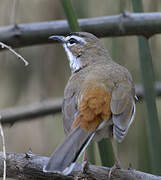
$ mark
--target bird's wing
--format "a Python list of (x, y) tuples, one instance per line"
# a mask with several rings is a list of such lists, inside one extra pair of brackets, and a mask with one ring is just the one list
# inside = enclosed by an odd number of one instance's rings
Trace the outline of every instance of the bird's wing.
[(77, 109), (76, 101), (78, 92), (73, 91), (71, 95), (71, 93), (66, 96), (63, 101), (62, 107), (63, 121), (64, 130), (67, 135), (71, 130), (71, 127), (76, 115), (77, 115), (78, 110)]
[(133, 91), (131, 84), (126, 82), (122, 82), (118, 84), (117, 84), (115, 88), (113, 89), (112, 94), (111, 103), (110, 103), (112, 114), (112, 119), (114, 124), (113, 129), (113, 135), (116, 140), (120, 142), (121, 142), (126, 135), (131, 124), (133, 120), (135, 112), (135, 102), (134, 98)]

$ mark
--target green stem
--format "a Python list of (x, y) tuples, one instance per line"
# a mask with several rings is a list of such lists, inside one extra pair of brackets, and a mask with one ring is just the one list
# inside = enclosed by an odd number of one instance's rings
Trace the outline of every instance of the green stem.
[(101, 160), (102, 166), (106, 166), (109, 167), (113, 166), (114, 162), (112, 147), (110, 141), (106, 139), (104, 139), (100, 141), (99, 140), (98, 144), (100, 156)]
[(72, 6), (71, 0), (61, 0), (61, 3), (63, 8), (68, 21), (69, 26), (71, 31), (73, 32), (77, 32), (81, 31), (81, 29), (78, 23), (76, 14)]
[[(155, 99), (156, 99), (156, 95), (154, 87), (154, 74), (153, 69), (152, 58), (148, 40), (144, 37), (139, 36), (138, 39), (139, 52), (140, 64), (142, 78), (144, 89), (144, 94), (146, 107), (147, 121), (147, 132), (149, 144), (150, 155), (152, 166), (153, 173), (160, 175), (161, 175), (161, 142), (160, 138), (159, 138), (161, 134), (160, 130), (160, 126), (159, 124), (157, 111)], [(132, 0), (132, 2), (133, 8), (135, 12), (143, 12), (142, 0)]]
[(90, 163), (95, 164), (96, 163), (95, 158), (95, 147), (93, 142), (92, 142), (88, 145), (87, 150), (87, 157)]

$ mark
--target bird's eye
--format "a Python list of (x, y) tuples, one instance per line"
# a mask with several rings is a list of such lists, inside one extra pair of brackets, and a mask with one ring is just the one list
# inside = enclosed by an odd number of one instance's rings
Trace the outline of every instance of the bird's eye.
[(76, 39), (72, 38), (68, 40), (69, 44), (72, 45), (78, 42)]

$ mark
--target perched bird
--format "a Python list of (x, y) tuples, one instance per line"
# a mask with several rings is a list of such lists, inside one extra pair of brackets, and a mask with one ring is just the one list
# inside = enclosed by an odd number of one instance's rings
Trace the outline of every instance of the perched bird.
[(48, 172), (60, 171), (68, 174), (71, 172), (75, 162), (80, 155), (86, 148), (92, 139), (97, 140), (108, 137), (110, 138), (114, 151), (115, 163), (114, 167), (119, 167), (120, 165), (116, 150), (112, 139), (114, 139), (120, 142), (124, 139), (133, 120), (135, 112), (135, 90), (133, 81), (131, 76), (127, 69), (113, 61), (108, 52), (99, 39), (92, 34), (85, 32), (74, 32), (65, 37), (63, 36), (51, 36), (50, 39), (56, 40), (62, 43), (68, 57), (70, 66), (72, 73), (70, 78), (65, 88), (64, 97), (62, 108), (64, 129), (67, 136), (62, 143), (53, 154), (44, 170)]

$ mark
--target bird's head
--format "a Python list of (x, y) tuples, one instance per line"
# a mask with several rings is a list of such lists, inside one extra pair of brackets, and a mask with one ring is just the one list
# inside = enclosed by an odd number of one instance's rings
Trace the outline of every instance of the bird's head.
[(84, 67), (89, 65), (94, 62), (98, 61), (102, 59), (102, 57), (106, 57), (108, 54), (107, 50), (106, 50), (101, 42), (97, 37), (90, 33), (84, 32), (74, 32), (65, 37), (66, 36), (50, 36), (49, 39), (52, 39), (58, 41), (63, 44), (63, 46), (66, 52), (70, 63), (70, 67), (73, 73)]

